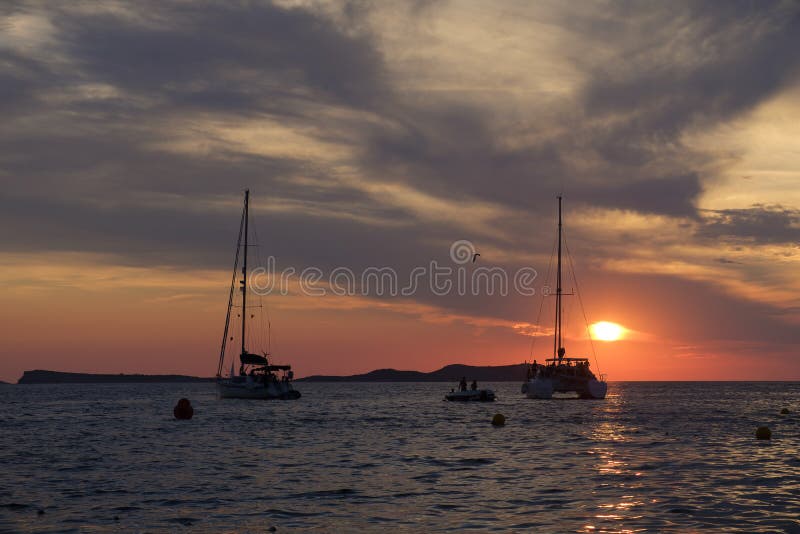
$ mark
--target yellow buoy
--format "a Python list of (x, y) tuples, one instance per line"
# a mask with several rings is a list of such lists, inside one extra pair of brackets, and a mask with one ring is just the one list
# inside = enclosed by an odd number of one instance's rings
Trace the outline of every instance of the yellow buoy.
[(761, 426), (757, 428), (755, 434), (756, 438), (760, 440), (771, 440), (771, 430), (766, 426)]
[(504, 426), (505, 424), (505, 420), (506, 420), (504, 415), (498, 413), (493, 416), (492, 423), (493, 426)]
[(781, 414), (785, 415), (790, 413), (790, 410), (787, 408), (782, 408), (780, 412), (780, 414)]

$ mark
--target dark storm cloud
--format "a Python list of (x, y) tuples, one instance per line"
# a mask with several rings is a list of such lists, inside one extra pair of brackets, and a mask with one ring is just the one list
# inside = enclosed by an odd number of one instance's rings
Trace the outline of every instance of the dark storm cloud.
[[(144, 205), (126, 201), (123, 194), (118, 201), (109, 193), (104, 203), (86, 202), (79, 199), (43, 199), (39, 197), (7, 196), (0, 197), (4, 223), (0, 228), (0, 240), (6, 249), (33, 252), (43, 250), (68, 252), (77, 250), (112, 256), (120, 264), (144, 266), (176, 266), (194, 268), (227, 268), (235, 241), (241, 207), (229, 210), (196, 210), (189, 199), (178, 197), (167, 203)], [(301, 207), (291, 212), (266, 213), (255, 211), (254, 218), (261, 254), (275, 256), (281, 268), (290, 266), (300, 269), (313, 264), (328, 271), (341, 264), (354, 266), (354, 258), (375, 258), (387, 240), (397, 242), (398, 246), (382, 255), (384, 261), (401, 260), (400, 255), (409, 251), (411, 244), (402, 240), (405, 228), (385, 228), (379, 233), (369, 226), (355, 220), (317, 217), (307, 213)], [(254, 210), (263, 206), (264, 197), (253, 194), (252, 198)]]
[[(665, 31), (676, 33), (659, 42), (643, 42), (640, 50), (630, 50), (630, 55), (622, 58), (611, 72), (596, 69), (585, 91), (585, 105), (589, 115), (628, 112), (633, 112), (635, 117), (614, 132), (625, 143), (633, 137), (659, 136), (667, 142), (693, 122), (726, 119), (752, 107), (796, 77), (800, 59), (795, 52), (800, 46), (800, 15), (798, 6), (768, 2), (690, 2), (684, 11), (677, 9), (672, 17), (648, 21), (636, 21), (652, 31), (651, 35), (664, 38)], [(676, 34), (681, 28), (689, 35), (690, 41)], [(674, 5), (664, 7), (672, 11)]]
[(385, 90), (381, 58), (366, 36), (349, 36), (319, 14), (298, 8), (283, 8), (263, 3), (242, 5), (214, 2), (202, 2), (175, 4), (158, 2), (147, 4), (137, 3), (135, 8), (150, 11), (149, 16), (133, 20), (117, 15), (67, 15), (58, 19), (71, 54), (93, 79), (105, 81), (131, 90), (169, 97), (170, 105), (182, 104), (229, 111), (257, 110), (261, 102), (288, 97), (325, 98), (357, 107), (370, 105)]
[[(611, 32), (633, 33), (639, 38), (615, 61), (592, 67), (590, 80), (583, 91), (583, 105), (589, 118), (625, 117), (599, 133), (595, 146), (606, 159), (617, 161), (640, 159), (643, 167), (671, 147), (677, 147), (675, 158), (692, 156), (692, 147), (682, 146), (681, 137), (689, 128), (708, 127), (748, 111), (797, 79), (800, 56), (794, 52), (800, 48), (800, 4), (744, 1), (740, 2), (705, 2), (673, 3), (656, 7), (664, 10), (658, 18), (649, 13), (636, 13), (635, 4), (620, 4), (630, 17), (619, 16), (608, 26), (599, 25), (599, 32), (586, 27), (586, 35), (601, 44), (604, 39), (614, 39)], [(664, 198), (667, 213), (694, 213), (694, 200), (702, 189), (699, 177), (690, 167), (686, 172), (672, 178), (655, 176), (635, 184), (635, 198)], [(645, 179), (645, 171), (634, 169), (632, 175)], [(643, 211), (660, 211), (651, 206)]]
[[(683, 4), (612, 3), (602, 17), (561, 21), (581, 33), (586, 58), (574, 59), (590, 75), (576, 106), (586, 114), (576, 120), (566, 107), (562, 124), (539, 123), (535, 129), (569, 126), (569, 134), (511, 151), (498, 146), (491, 110), (443, 102), (435, 109), (405, 110), (400, 128), (374, 133), (368, 138), (366, 164), (375, 172), (382, 171), (439, 194), (466, 194), (522, 208), (543, 209), (538, 199), (551, 198), (563, 190), (574, 202), (660, 214), (697, 216), (695, 202), (703, 188), (698, 163), (704, 163), (706, 158), (681, 143), (681, 137), (690, 127), (708, 126), (746, 111), (795, 80), (800, 57), (794, 52), (800, 48), (800, 6), (783, 3), (692, 2)], [(591, 157), (591, 172), (575, 170), (569, 163)], [(591, 49), (614, 48), (618, 55), (598, 60)]]
[[(382, 176), (395, 176), (404, 181), (409, 180), (439, 196), (453, 198), (476, 197), (534, 212), (550, 214), (548, 208), (557, 194), (565, 193), (572, 203), (672, 215), (695, 215), (694, 200), (701, 191), (700, 179), (696, 172), (669, 172), (668, 168), (659, 174), (643, 168), (650, 160), (633, 163), (624, 161), (632, 149), (625, 147), (626, 156), (607, 154), (617, 148), (605, 146), (610, 138), (599, 134), (590, 139), (576, 136), (514, 150), (500, 148), (490, 132), (489, 120), (484, 112), (460, 108), (454, 110), (421, 113), (406, 121), (404, 129), (373, 132), (369, 137), (365, 162), (368, 167)], [(578, 160), (603, 150), (607, 151), (595, 169), (600, 175), (588, 175), (572, 170), (570, 160)]]
[(6, 118), (30, 111), (31, 106), (35, 103), (34, 92), (41, 89), (52, 86), (55, 78), (35, 60), (9, 50), (0, 50), (0, 110)]
[(580, 197), (585, 203), (630, 210), (657, 213), (664, 212), (676, 215), (694, 215), (692, 203), (701, 190), (699, 179), (695, 173), (683, 175), (660, 177), (607, 187), (596, 187), (586, 195)]
[(405, 109), (397, 120), (398, 128), (371, 131), (366, 140), (363, 164), (372, 172), (387, 178), (407, 181), (438, 196), (457, 199), (474, 197), (527, 207), (538, 196), (552, 190), (566, 170), (559, 147), (551, 145), (541, 145), (513, 151), (499, 149), (489, 127), (489, 111), (455, 105), (445, 109)]
[[(10, 121), (0, 126), (0, 165), (2, 240), (4, 250), (75, 250), (121, 254), (131, 263), (215, 263), (213, 250), (232, 239), (223, 230), (228, 215), (192, 212), (192, 202), (230, 197), (248, 186), (272, 199), (287, 199), (302, 206), (280, 233), (297, 244), (300, 231), (323, 236), (326, 230), (359, 226), (353, 221), (332, 220), (302, 212), (303, 205), (325, 205), (330, 212), (355, 205), (362, 215), (401, 220), (405, 214), (370, 204), (363, 192), (351, 189), (297, 184), (291, 179), (297, 175), (324, 181), (330, 173), (315, 162), (285, 157), (267, 157), (217, 149), (184, 155), (153, 148), (172, 140), (159, 121), (187, 113), (211, 111), (233, 117), (279, 116), (284, 120), (314, 120), (306, 105), (328, 103), (349, 107), (368, 107), (386, 89), (381, 58), (367, 36), (342, 29), (318, 12), (259, 4), (245, 6), (222, 3), (173, 4), (154, 2), (135, 4), (136, 14), (73, 10), (71, 4), (49, 5), (51, 18), (70, 67), (53, 60), (48, 49), (1, 53), (2, 106), (41, 124), (40, 128), (19, 130)], [(102, 98), (44, 99), (45, 92), (57, 88), (64, 94), (80, 93), (83, 84), (109, 84), (118, 93)], [(179, 195), (173, 206), (130, 200), (146, 195)], [(303, 262), (322, 259), (313, 254), (301, 259), (296, 247), (279, 247), (285, 255)], [(233, 208), (229, 220), (236, 224), (238, 208)], [(266, 215), (267, 227), (276, 219), (287, 217)]]
[[(290, 178), (301, 170), (304, 176), (324, 178), (324, 171), (302, 161), (234, 153), (209, 156), (152, 151), (140, 146), (136, 136), (123, 137), (118, 134), (102, 137), (77, 138), (51, 136), (49, 144), (41, 144), (41, 138), (21, 136), (0, 141), (0, 152), (10, 155), (4, 165), (6, 176), (0, 176), (4, 194), (0, 196), (0, 240), (5, 250), (36, 251), (43, 250), (96, 252), (114, 255), (123, 263), (139, 265), (168, 264), (195, 267), (226, 265), (240, 210), (238, 192), (250, 187), (259, 230), (266, 238), (264, 252), (301, 268), (309, 264), (330, 268), (341, 263), (357, 266), (371, 262), (399, 260), (417, 246), (402, 236), (404, 230), (382, 228), (380, 234), (360, 220), (337, 217), (337, 209), (352, 217), (415, 223), (406, 212), (375, 204), (359, 190), (297, 184)], [(264, 211), (265, 207), (285, 202), (295, 206), (291, 211)], [(223, 200), (234, 200), (229, 209), (212, 209), (209, 204)], [(381, 254), (380, 243), (395, 242), (393, 249)], [(65, 178), (72, 189), (70, 194), (63, 194)], [(18, 180), (21, 175), (36, 176), (36, 180)], [(349, 253), (344, 252), (340, 243), (349, 243)]]
[[(6, 113), (10, 112), (16, 108), (27, 99), (27, 95), (31, 89), (31, 85), (24, 80), (17, 77), (6, 74), (0, 74), (0, 111)], [(4, 61), (1, 57), (0, 61)]]
[[(380, 228), (393, 243), (387, 259), (403, 265), (409, 255), (431, 252), (417, 237), (452, 239), (458, 228), (421, 221), (409, 210), (393, 207), (350, 187), (316, 187), (293, 181), (298, 175), (332, 183), (326, 164), (286, 157), (265, 157), (217, 149), (179, 155), (154, 148), (172, 140), (159, 120), (211, 111), (232, 118), (267, 118), (316, 127), (319, 140), (349, 139), (358, 155), (349, 164), (366, 180), (397, 181), (454, 202), (484, 200), (519, 209), (550, 223), (554, 195), (564, 191), (571, 204), (685, 216), (695, 214), (695, 200), (703, 187), (696, 155), (677, 140), (687, 126), (734, 115), (761, 101), (790, 80), (796, 66), (797, 14), (790, 4), (755, 3), (746, 9), (732, 4), (613, 4), (604, 17), (569, 21), (592, 48), (601, 42), (619, 53), (583, 66), (574, 43), (563, 43), (569, 57), (590, 75), (577, 102), (565, 102), (563, 118), (533, 122), (526, 133), (539, 140), (510, 148), (499, 139), (494, 104), (465, 103), (438, 93), (433, 100), (411, 99), (397, 91), (376, 36), (367, 31), (356, 10), (346, 8), (340, 21), (323, 11), (259, 4), (136, 2), (136, 14), (76, 10), (69, 4), (49, 5), (60, 53), (66, 54), (68, 67), (50, 60), (47, 52), (2, 52), (4, 105), (39, 127), (21, 133), (9, 125), (0, 126), (0, 178), (8, 207), (0, 216), (5, 227), (4, 246), (96, 250), (99, 242), (122, 254), (125, 240), (140, 243), (134, 255), (152, 247), (166, 261), (185, 261), (176, 251), (181, 241), (199, 252), (206, 241), (183, 234), (212, 235), (223, 221), (186, 213), (187, 226), (150, 205), (129, 202), (117, 213), (96, 208), (106, 198), (110, 206), (134, 193), (173, 194), (200, 201), (233, 194), (246, 187), (301, 204), (327, 204), (331, 210), (364, 210), (372, 217), (405, 225), (405, 233)], [(286, 253), (304, 263), (332, 263), (337, 256), (321, 235), (347, 243), (368, 243), (347, 257), (353, 265), (374, 263), (381, 250), (360, 224), (299, 213), (267, 216), (267, 225), (285, 224)], [(59, 87), (65, 94), (82, 84), (109, 84), (120, 93), (101, 99), (47, 100), (41, 94)], [(315, 114), (320, 103), (358, 112), (367, 110), (382, 121), (327, 119), (323, 125)], [(500, 229), (523, 240), (535, 232), (513, 220), (496, 222)], [(678, 44), (680, 49), (698, 49), (697, 58), (665, 53)], [(304, 262), (300, 245), (288, 246), (290, 241), (314, 244)], [(156, 231), (162, 225), (182, 229), (177, 233)], [(554, 137), (535, 135), (553, 129), (564, 131)], [(419, 17), (431, 16), (430, 9), (414, 9)], [(63, 238), (47, 240), (53, 229)]]
[[(307, 174), (314, 174), (313, 168), (304, 162), (291, 159), (243, 154), (237, 152), (208, 154), (181, 154), (149, 149), (144, 144), (151, 139), (149, 132), (139, 133), (122, 129), (117, 131), (102, 130), (95, 135), (79, 136), (55, 133), (45, 137), (49, 142), (43, 143), (40, 135), (19, 135), (0, 138), (0, 151), (9, 155), (3, 166), (6, 176), (0, 178), (15, 194), (61, 197), (62, 180), (67, 177), (72, 180), (69, 189), (75, 197), (86, 196), (97, 198), (107, 196), (110, 203), (122, 199), (125, 193), (149, 192), (197, 196), (200, 200), (210, 195), (226, 195), (245, 188), (249, 183), (262, 184), (276, 194), (289, 194), (285, 189), (297, 192), (300, 188), (286, 181), (286, 177), (301, 169)], [(314, 189), (305, 188), (301, 190), (308, 197), (313, 197)], [(23, 175), (34, 176), (35, 180), (18, 180)]]
[(752, 241), (761, 244), (792, 244), (800, 247), (800, 210), (778, 206), (755, 205), (750, 208), (744, 209), (738, 209), (710, 210), (705, 213), (707, 217), (704, 225), (700, 227), (699, 235), (705, 237)]

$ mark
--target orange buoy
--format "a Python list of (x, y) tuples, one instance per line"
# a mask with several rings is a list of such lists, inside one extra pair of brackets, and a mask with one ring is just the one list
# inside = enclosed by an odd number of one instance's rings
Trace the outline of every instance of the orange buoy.
[(181, 398), (178, 402), (173, 411), (174, 416), (176, 419), (180, 419), (187, 420), (192, 418), (194, 411), (189, 400), (185, 398)]

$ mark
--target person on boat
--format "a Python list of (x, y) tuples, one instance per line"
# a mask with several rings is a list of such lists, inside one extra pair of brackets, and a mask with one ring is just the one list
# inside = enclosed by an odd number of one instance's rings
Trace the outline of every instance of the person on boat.
[(462, 378), (459, 385), (460, 389), (461, 392), (467, 391), (467, 382), (465, 377), (462, 377)]
[(477, 381), (475, 380), (474, 379), (471, 385), (471, 389), (472, 391), (476, 391), (478, 388)]

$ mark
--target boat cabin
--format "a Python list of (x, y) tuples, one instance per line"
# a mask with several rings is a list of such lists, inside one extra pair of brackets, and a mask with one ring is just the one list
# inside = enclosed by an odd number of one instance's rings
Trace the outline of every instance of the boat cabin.
[(272, 365), (268, 363), (267, 355), (263, 356), (251, 353), (243, 352), (240, 356), (240, 364), (239, 377), (251, 376), (262, 377), (277, 380), (276, 371), (284, 371), (280, 381), (293, 380), (293, 373), (290, 365)]
[(530, 374), (529, 378), (545, 378), (557, 376), (570, 376), (590, 378), (596, 378), (590, 369), (589, 358), (559, 357), (546, 359), (544, 364), (532, 364), (530, 370)]

